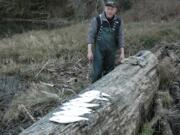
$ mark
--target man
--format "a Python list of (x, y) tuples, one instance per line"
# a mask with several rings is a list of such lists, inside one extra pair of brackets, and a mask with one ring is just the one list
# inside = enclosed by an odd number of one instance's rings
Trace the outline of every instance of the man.
[(101, 78), (104, 74), (105, 75), (114, 69), (115, 65), (116, 50), (117, 51), (119, 50), (120, 53), (118, 62), (121, 64), (124, 58), (124, 36), (122, 28), (122, 21), (116, 14), (118, 9), (117, 6), (117, 2), (116, 2), (112, 0), (107, 0), (109, 1), (105, 2), (104, 12), (96, 17), (93, 18), (90, 25), (88, 36), (88, 52), (87, 56), (90, 63), (92, 63), (93, 67), (92, 78), (92, 82), (94, 82)]

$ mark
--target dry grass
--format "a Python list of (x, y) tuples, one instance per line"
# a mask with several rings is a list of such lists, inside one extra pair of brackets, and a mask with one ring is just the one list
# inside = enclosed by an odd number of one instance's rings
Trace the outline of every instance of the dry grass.
[[(50, 111), (51, 109), (59, 104), (69, 96), (72, 95), (80, 90), (88, 84), (87, 72), (88, 66), (86, 66), (86, 59), (84, 56), (86, 52), (86, 33), (84, 32), (87, 24), (79, 24), (73, 26), (55, 30), (47, 31), (46, 30), (40, 31), (33, 31), (26, 33), (14, 35), (13, 37), (5, 38), (0, 41), (0, 64), (0, 74), (10, 75), (14, 76), (15, 75), (20, 76), (22, 80), (26, 81), (30, 85), (26, 92), (20, 93), (15, 96), (12, 100), (3, 118), (3, 122), (7, 123), (18, 120), (20, 116), (25, 118), (26, 120), (27, 114), (23, 114), (23, 110), (18, 106), (22, 105), (36, 118), (38, 113), (38, 117), (41, 117)], [(39, 84), (40, 81), (57, 85), (54, 87), (50, 87)]]
[(159, 86), (161, 90), (169, 88), (170, 84), (175, 80), (176, 72), (177, 68), (176, 70), (173, 64), (172, 59), (168, 58), (170, 57), (166, 57), (159, 63), (158, 68), (158, 70), (160, 78), (160, 86)]
[[(59, 91), (55, 88), (43, 87), (39, 83), (40, 81), (50, 83), (57, 85), (60, 92), (64, 91), (67, 93), (64, 95), (70, 95), (74, 94), (72, 90), (78, 93), (79, 89), (80, 90), (88, 84), (88, 69), (86, 57), (86, 43), (87, 23), (83, 23), (64, 28), (47, 31), (46, 30), (38, 31), (31, 31), (27, 33), (19, 34), (12, 36), (14, 37), (5, 38), (0, 40), (0, 74), (11, 75), (15, 75), (20, 76), (24, 81), (30, 80), (29, 82), (31, 87), (24, 93), (13, 98), (11, 103), (4, 117), (4, 121), (11, 121), (17, 118), (23, 113), (21, 109), (14, 109), (23, 104), (30, 112), (32, 111), (38, 112), (43, 111), (40, 116), (45, 114), (52, 109), (53, 105), (56, 106), (56, 103), (60, 103), (65, 97), (59, 95)], [(140, 22), (142, 23), (129, 23), (125, 24), (126, 46), (126, 55), (132, 55), (141, 49), (149, 48), (153, 47), (157, 43), (163, 41), (169, 41), (169, 42), (178, 40), (180, 37), (180, 26), (178, 22), (156, 23)], [(35, 115), (33, 112), (32, 114), (34, 117)], [(31, 82), (35, 82), (35, 84)]]
[[(81, 23), (60, 29), (48, 30), (32, 31), (21, 34), (17, 34), (8, 38), (4, 38), (0, 40), (0, 74), (16, 76), (21, 77), (21, 79), (29, 83), (30, 87), (26, 89), (28, 91), (15, 95), (3, 118), (7, 126), (13, 121), (15, 123), (19, 123), (19, 117), (21, 117), (22, 121), (27, 120), (27, 116), (19, 106), (22, 105), (26, 108), (35, 119), (44, 115), (59, 104), (70, 95), (77, 93), (84, 87), (88, 85), (88, 69), (86, 57), (86, 36), (88, 24), (86, 23)], [(133, 8), (125, 13), (125, 20), (133, 20), (137, 21), (142, 20), (150, 20), (146, 22), (139, 22), (125, 23), (126, 56), (132, 55), (141, 49), (147, 49), (151, 48), (156, 44), (162, 41), (173, 42), (180, 39), (180, 25), (178, 21), (152, 23), (151, 20), (165, 20), (174, 16), (179, 12), (179, 1), (177, 4), (177, 0), (158, 0), (158, 5), (155, 0), (147, 1), (149, 0), (142, 0), (141, 2), (136, 4)], [(143, 129), (143, 135), (152, 135), (153, 130), (147, 123)], [(164, 73), (166, 69), (162, 72), (162, 84), (168, 83), (169, 75)], [(168, 95), (164, 95), (164, 105), (167, 106), (172, 102)], [(39, 82), (53, 83), (57, 87), (51, 87), (43, 85)], [(144, 8), (142, 2), (146, 2)], [(7, 128), (11, 130), (11, 127)]]
[(155, 46), (155, 44), (156, 44), (163, 41), (172, 42), (178, 40), (180, 36), (179, 23), (174, 21), (175, 22), (157, 23), (147, 22), (131, 23), (127, 23), (125, 26), (126, 51), (126, 53), (132, 55), (141, 49), (149, 49)]
[(156, 21), (165, 20), (165, 21), (174, 19), (179, 16), (180, 8), (180, 2), (177, 0), (139, 0), (134, 3), (132, 8), (126, 12), (125, 13), (124, 15), (126, 20), (131, 21), (141, 21), (146, 20), (153, 21), (151, 20)]
[(63, 53), (71, 53), (71, 51), (80, 51), (85, 42), (85, 37), (86, 35), (84, 31), (85, 31), (85, 26), (83, 23), (82, 25), (78, 25), (61, 29), (48, 31), (44, 30), (40, 31), (33, 31), (26, 33), (16, 35), (11, 38), (5, 38), (0, 41), (1, 48), (0, 57), (2, 61), (2, 58), (7, 59), (11, 58), (13, 60), (18, 63), (24, 63), (39, 62), (45, 60), (45, 61), (49, 59), (50, 58), (54, 58), (62, 56), (64, 56)]
[(48, 31), (45, 30), (41, 31), (32, 31), (27, 33), (14, 35), (13, 37), (0, 40), (0, 59), (1, 67), (0, 65), (1, 73), (8, 74), (19, 74), (24, 72), (24, 70), (29, 70), (33, 69), (38, 71), (43, 65), (45, 63), (49, 60), (50, 60), (52, 64), (54, 60), (59, 60), (60, 64), (63, 64), (70, 61), (76, 61), (80, 58), (85, 54), (85, 50), (86, 44), (85, 45), (86, 35), (86, 25), (84, 24), (80, 24), (82, 25), (78, 25), (61, 29), (54, 30)]
[(153, 130), (151, 126), (148, 122), (144, 124), (142, 130), (141, 134), (139, 135), (153, 135), (154, 129)]
[[(44, 111), (40, 109), (43, 104), (44, 107), (48, 107), (49, 104), (51, 104), (51, 108), (56, 105), (56, 103), (61, 101), (62, 99), (62, 97), (59, 91), (56, 89), (52, 87), (48, 87), (44, 85), (38, 84), (33, 83), (27, 90), (27, 91), (20, 94), (17, 94), (12, 101), (11, 106), (10, 104), (9, 108), (5, 114), (3, 118), (3, 121), (7, 123), (11, 122), (13, 120), (17, 120), (22, 112), (23, 111), (20, 107), (20, 105), (24, 105), (28, 111), (32, 112), (32, 116), (34, 114), (36, 110), (35, 111), (36, 107), (34, 106), (39, 106), (39, 114), (43, 115), (44, 113), (41, 112)], [(54, 105), (52, 104), (53, 102), (54, 104)], [(33, 109), (35, 110), (32, 110)]]
[[(40, 31), (32, 31), (27, 33), (14, 35), (13, 37), (0, 40), (0, 61), (1, 65), (0, 68), (0, 72), (6, 74), (19, 74), (23, 72), (23, 70), (29, 69), (33, 68), (39, 70), (40, 67), (50, 59), (55, 60), (59, 59), (64, 62), (71, 61), (76, 61), (80, 58), (86, 59), (86, 43), (87, 23), (83, 24), (78, 24), (73, 26), (55, 30), (48, 31), (44, 30)], [(140, 23), (131, 23), (125, 24), (126, 46), (127, 54), (132, 55), (140, 49), (149, 48), (153, 47), (155, 44), (161, 41), (175, 41), (179, 39), (180, 35), (179, 22), (160, 23), (156, 23), (142, 22)]]

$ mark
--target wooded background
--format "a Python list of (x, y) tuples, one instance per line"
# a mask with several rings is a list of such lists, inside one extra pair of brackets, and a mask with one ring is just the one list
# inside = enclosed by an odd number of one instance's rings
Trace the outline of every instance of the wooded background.
[[(103, 11), (102, 10), (104, 0), (0, 0), (0, 18), (13, 18), (34, 19), (40, 19), (59, 18), (74, 19), (78, 19), (82, 20), (91, 17), (99, 12)], [(151, 19), (155, 18), (162, 19), (166, 19), (170, 17), (168, 16), (174, 17), (172, 16), (177, 16), (180, 11), (180, 4), (179, 0), (170, 0), (172, 1), (166, 0), (116, 0), (118, 1), (121, 12), (126, 13), (128, 18), (131, 20), (135, 20), (136, 21), (149, 18)]]

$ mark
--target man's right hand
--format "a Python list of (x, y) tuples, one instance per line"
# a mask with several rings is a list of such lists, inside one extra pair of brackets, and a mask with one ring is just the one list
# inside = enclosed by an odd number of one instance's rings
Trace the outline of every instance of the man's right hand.
[(93, 59), (92, 44), (88, 44), (88, 52), (87, 56), (89, 63), (92, 63)]
[(93, 59), (93, 54), (91, 50), (89, 51), (88, 52), (87, 56), (89, 63), (92, 63)]

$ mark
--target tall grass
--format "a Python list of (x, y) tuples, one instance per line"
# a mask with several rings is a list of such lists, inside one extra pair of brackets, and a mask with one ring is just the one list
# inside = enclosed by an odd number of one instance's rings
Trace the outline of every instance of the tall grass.
[[(43, 64), (50, 59), (59, 59), (70, 60), (72, 59), (76, 61), (80, 58), (86, 59), (86, 50), (87, 46), (86, 41), (87, 29), (88, 25), (87, 23), (83, 23), (60, 29), (52, 30), (48, 31), (44, 30), (40, 31), (31, 31), (27, 33), (14, 35), (13, 37), (0, 40), (0, 62), (1, 64), (0, 69), (0, 73), (9, 74), (7, 73), (13, 74), (20, 73), (22, 69), (26, 68), (34, 64), (38, 64), (42, 65)], [(129, 23), (125, 24), (125, 29), (124, 27), (125, 35), (125, 47), (127, 56), (136, 53), (140, 49), (147, 49), (151, 48), (156, 44), (162, 41), (172, 42), (178, 40), (180, 37), (180, 33), (179, 24), (178, 22), (156, 23), (142, 22), (140, 23)]]
[[(59, 96), (56, 88), (51, 89), (40, 84), (39, 83), (40, 81), (58, 84), (60, 92), (65, 91), (69, 89), (77, 92), (81, 89), (88, 84), (88, 79), (86, 76), (88, 73), (88, 65), (86, 57), (87, 49), (86, 37), (88, 24), (87, 23), (83, 23), (74, 25), (60, 29), (51, 30), (31, 31), (27, 33), (17, 34), (13, 36), (8, 38), (4, 38), (0, 40), (0, 74), (21, 76), (20, 77), (25, 80), (29, 80), (30, 86), (27, 90), (28, 91), (14, 97), (5, 114), (3, 119), (5, 123), (10, 122), (13, 120), (17, 120), (22, 113), (21, 108), (17, 109), (20, 104), (24, 105), (28, 110), (32, 111), (37, 110), (36, 112), (42, 111), (41, 116), (45, 114), (45, 110), (51, 110), (55, 105), (57, 103), (61, 102), (64, 97)], [(175, 41), (180, 39), (180, 27), (179, 22), (156, 23), (143, 22), (139, 23), (125, 23), (124, 29), (125, 33), (125, 44), (126, 56), (132, 55), (141, 49), (147, 49), (151, 48), (156, 44), (162, 41), (170, 42)], [(70, 81), (73, 77), (77, 78), (78, 82), (76, 83)], [(149, 129), (145, 129), (145, 133), (149, 135)]]
[(166, 0), (137, 0), (139, 1), (134, 1), (133, 4), (132, 8), (126, 12), (125, 12), (124, 16), (126, 17), (126, 20), (133, 21), (142, 21), (146, 20), (153, 21), (151, 20), (155, 21), (166, 20), (171, 20), (179, 16), (180, 8), (180, 1), (176, 0), (170, 0), (172, 1)]
[[(14, 72), (19, 73), (21, 68), (26, 68), (28, 64), (29, 65), (38, 64), (42, 64), (50, 59), (58, 59), (63, 57), (66, 60), (71, 58), (75, 60), (78, 56), (78, 58), (85, 54), (86, 40), (86, 29), (85, 24), (80, 24), (82, 25), (77, 25), (61, 29), (54, 30), (48, 31), (49, 30), (36, 31), (32, 31), (27, 33), (14, 35), (13, 37), (0, 40), (0, 61), (2, 65), (1, 68), (1, 73), (10, 73)], [(10, 65), (14, 65), (12, 70)], [(12, 71), (16, 69), (19, 69), (16, 71)]]

